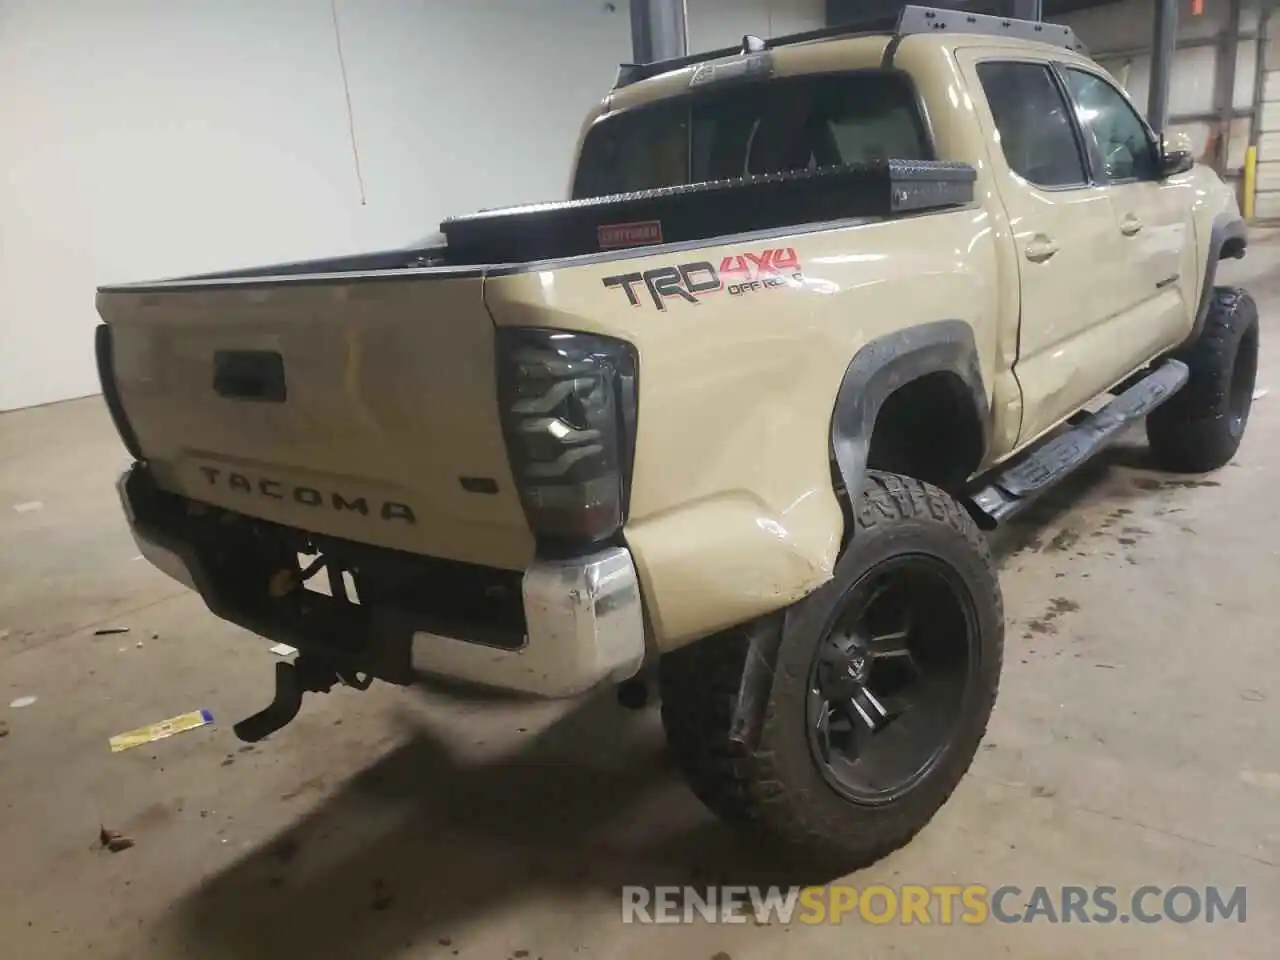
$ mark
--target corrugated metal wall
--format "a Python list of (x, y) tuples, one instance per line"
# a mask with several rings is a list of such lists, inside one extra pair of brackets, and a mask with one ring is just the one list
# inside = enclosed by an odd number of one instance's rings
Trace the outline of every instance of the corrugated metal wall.
[[(1262, 36), (1264, 11), (1277, 0), (1204, 0), (1198, 16), (1190, 0), (1180, 0), (1178, 44), (1170, 79), (1170, 130), (1188, 134), (1198, 158), (1219, 170), (1226, 178), (1239, 184), (1249, 144), (1259, 141), (1259, 217), (1280, 217), (1280, 55), (1275, 44), (1264, 74), (1259, 73), (1259, 50), (1267, 39)], [(1070, 24), (1094, 55), (1124, 86), (1141, 110), (1147, 109), (1155, 0), (1044, 0), (1045, 19)], [(889, 12), (903, 5), (892, 0), (827, 0), (831, 23), (869, 12)], [(940, 0), (937, 5), (1006, 13), (1013, 8), (1009, 0)], [(1256, 135), (1253, 129), (1257, 90), (1265, 91), (1264, 118)], [(1272, 31), (1280, 40), (1280, 18), (1273, 18)]]
[(1263, 62), (1264, 68), (1260, 84), (1259, 127), (1257, 142), (1258, 157), (1255, 214), (1257, 219), (1280, 219), (1280, 16), (1273, 13), (1268, 16), (1264, 32)]
[[(1239, 22), (1232, 37), (1232, 0), (1206, 0), (1202, 15), (1191, 15), (1191, 4), (1183, 3), (1179, 18), (1178, 45), (1170, 80), (1170, 129), (1189, 134), (1198, 157), (1233, 178), (1239, 177), (1249, 143), (1257, 70), (1259, 3), (1246, 0), (1239, 7)], [(1151, 47), (1155, 0), (1128, 0), (1122, 3), (1082, 11), (1059, 19), (1072, 25), (1094, 57), (1122, 83), (1140, 108), (1146, 109), (1151, 68)], [(1221, 86), (1229, 79), (1232, 89), (1229, 96)], [(1234, 64), (1223, 62), (1232, 57)]]

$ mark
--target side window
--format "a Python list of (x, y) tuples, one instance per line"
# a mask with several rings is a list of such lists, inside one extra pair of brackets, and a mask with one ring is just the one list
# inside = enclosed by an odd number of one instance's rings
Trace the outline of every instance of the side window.
[(1155, 151), (1146, 126), (1125, 98), (1110, 84), (1094, 74), (1074, 69), (1066, 69), (1067, 85), (1075, 102), (1081, 125), (1096, 139), (1103, 161), (1107, 180), (1154, 179), (1156, 172)]
[(1012, 170), (1034, 184), (1045, 187), (1084, 186), (1087, 182), (1086, 172), (1067, 104), (1047, 65), (1023, 62), (988, 62), (979, 64), (977, 70), (999, 134), (1000, 144), (1007, 162)]

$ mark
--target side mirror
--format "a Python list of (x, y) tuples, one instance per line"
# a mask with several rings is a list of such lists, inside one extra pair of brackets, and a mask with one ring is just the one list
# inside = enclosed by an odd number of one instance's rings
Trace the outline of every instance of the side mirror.
[(1174, 133), (1164, 135), (1160, 149), (1160, 177), (1165, 178), (1185, 172), (1193, 168), (1195, 164), (1195, 160), (1190, 139), (1185, 133)]

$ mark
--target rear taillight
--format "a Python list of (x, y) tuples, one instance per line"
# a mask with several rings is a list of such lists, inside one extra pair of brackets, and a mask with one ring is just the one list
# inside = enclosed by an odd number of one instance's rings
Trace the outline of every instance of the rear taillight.
[(637, 363), (634, 348), (628, 343), (600, 336), (551, 330), (499, 329), (497, 336), (499, 387), (502, 421), (512, 470), (531, 529), (543, 544), (575, 546), (604, 540), (616, 532), (625, 520), (635, 437), (637, 393)]
[(143, 459), (137, 438), (125, 414), (117, 387), (114, 368), (112, 330), (107, 324), (100, 324), (95, 330), (95, 349), (97, 368), (104, 399), (117, 432), (129, 453), (137, 460)]

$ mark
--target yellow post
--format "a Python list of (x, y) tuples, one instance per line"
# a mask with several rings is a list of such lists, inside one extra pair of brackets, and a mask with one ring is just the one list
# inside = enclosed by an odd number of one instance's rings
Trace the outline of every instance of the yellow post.
[(1253, 221), (1255, 207), (1257, 147), (1252, 145), (1247, 148), (1243, 173), (1243, 182), (1242, 187), (1243, 213), (1246, 221)]

